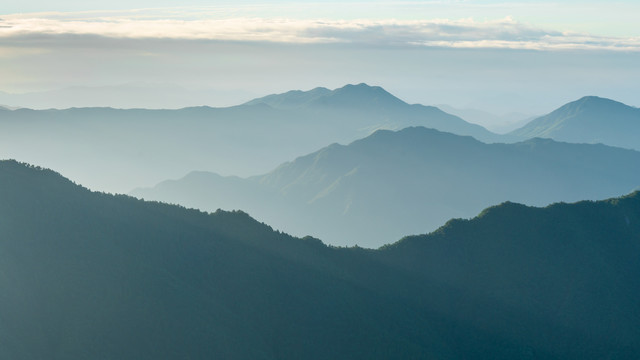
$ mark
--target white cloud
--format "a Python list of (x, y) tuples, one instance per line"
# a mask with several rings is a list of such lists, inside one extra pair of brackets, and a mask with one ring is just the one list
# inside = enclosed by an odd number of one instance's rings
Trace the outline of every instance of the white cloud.
[(0, 38), (7, 40), (13, 37), (27, 39), (39, 36), (86, 35), (118, 39), (158, 39), (238, 41), (296, 43), (342, 43), (403, 46), (421, 46), (463, 48), (501, 48), (547, 50), (584, 49), (640, 51), (640, 37), (610, 37), (546, 30), (518, 22), (509, 17), (498, 20), (476, 21), (470, 18), (466, 19), (398, 20), (393, 19), (383, 20), (358, 19), (350, 20), (320, 20), (251, 17), (203, 19), (173, 18), (159, 18), (160, 14), (142, 16), (143, 11), (131, 11), (126, 13), (61, 13), (10, 15), (0, 21)]

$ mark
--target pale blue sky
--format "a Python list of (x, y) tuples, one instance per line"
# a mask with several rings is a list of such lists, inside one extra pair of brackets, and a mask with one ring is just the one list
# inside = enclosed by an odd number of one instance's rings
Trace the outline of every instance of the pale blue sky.
[[(267, 1), (236, 1), (232, 2), (151, 0), (59, 1), (3, 1), (0, 5), (0, 91), (19, 92), (49, 90), (73, 86), (106, 86), (130, 82), (169, 83), (192, 89), (234, 90), (240, 93), (260, 95), (292, 89), (309, 89), (317, 86), (338, 87), (348, 83), (364, 82), (383, 86), (408, 101), (429, 104), (447, 103), (456, 106), (473, 106), (496, 112), (517, 111), (540, 113), (584, 95), (606, 96), (638, 106), (640, 75), (640, 27), (635, 25), (640, 9), (640, 1), (380, 1), (305, 2)], [(207, 105), (221, 105), (214, 99)], [(238, 95), (237, 102), (248, 100)]]

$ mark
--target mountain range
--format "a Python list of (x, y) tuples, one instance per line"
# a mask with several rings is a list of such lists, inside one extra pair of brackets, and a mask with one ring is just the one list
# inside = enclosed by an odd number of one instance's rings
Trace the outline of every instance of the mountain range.
[[(432, 234), (408, 237), (378, 250), (329, 247), (312, 238), (296, 238), (280, 233), (240, 212), (219, 211), (210, 214), (175, 206), (89, 191), (49, 170), (4, 160), (0, 164), (0, 284), (5, 290), (0, 298), (0, 356), (7, 359), (76, 359), (99, 358), (138, 359), (212, 358), (255, 359), (378, 359), (401, 358), (426, 359), (579, 359), (592, 358), (635, 359), (640, 352), (639, 272), (640, 236), (640, 193), (609, 200), (533, 208), (509, 202), (489, 208), (472, 220), (453, 220)], [(394, 134), (383, 132), (376, 135), (386, 137)]]
[(290, 92), (258, 99), (242, 105), (225, 108), (196, 107), (173, 110), (117, 109), (107, 108), (72, 108), (64, 110), (0, 110), (0, 156), (54, 168), (67, 174), (80, 183), (94, 189), (115, 192), (125, 192), (137, 186), (156, 183), (167, 178), (176, 178), (196, 169), (245, 176), (263, 173), (302, 154), (310, 153), (332, 143), (348, 143), (366, 136), (379, 129), (400, 129), (410, 126), (423, 126), (474, 137), (486, 142), (501, 141), (506, 138), (433, 107), (407, 104), (379, 87), (358, 84), (331, 90), (319, 88), (306, 92)]
[[(316, 88), (307, 92), (297, 91), (292, 91), (282, 94), (271, 95), (250, 101), (245, 105), (254, 105), (265, 104), (276, 109), (302, 109), (306, 112), (311, 111), (326, 121), (333, 122), (333, 127), (344, 126), (340, 123), (348, 122), (350, 126), (366, 130), (360, 134), (366, 134), (379, 129), (399, 130), (409, 126), (423, 126), (455, 134), (472, 136), (483, 142), (504, 142), (508, 137), (495, 134), (478, 125), (469, 123), (456, 116), (448, 114), (435, 107), (416, 104), (409, 104), (392, 95), (382, 88), (361, 83), (357, 85), (348, 85), (332, 91), (325, 88)], [(341, 117), (340, 121), (331, 120), (337, 116)], [(363, 117), (363, 111), (367, 111), (367, 118)]]
[(246, 178), (226, 177), (206, 172), (193, 172), (181, 179), (162, 182), (152, 188), (135, 189), (131, 194), (146, 199), (158, 200), (211, 211), (218, 209), (242, 209), (258, 219), (287, 232), (298, 235), (309, 234), (331, 244), (341, 246), (357, 244), (366, 247), (379, 247), (407, 234), (433, 231), (450, 218), (470, 218), (487, 206), (509, 200), (539, 206), (561, 201), (596, 200), (625, 194), (640, 188), (640, 152), (599, 145), (565, 143), (537, 138), (513, 144), (485, 144), (471, 137), (460, 136), (421, 127), (412, 127), (398, 131), (380, 130), (365, 138), (346, 145), (334, 144), (284, 164), (263, 175)]
[(528, 138), (537, 137), (551, 138), (560, 141), (579, 143), (601, 143), (613, 146), (631, 149), (640, 150), (640, 109), (609, 99), (592, 96), (587, 96), (573, 102), (569, 103), (546, 115), (535, 119), (519, 129), (510, 132), (511, 136)]
[[(335, 89), (318, 88), (307, 91), (294, 91), (258, 98), (241, 105), (223, 108), (197, 107), (169, 110), (95, 108), (79, 108), (40, 110), (0, 108), (0, 156), (58, 169), (89, 188), (113, 192), (126, 192), (136, 187), (154, 184), (166, 179), (179, 177), (193, 170), (202, 170), (228, 175), (249, 176), (268, 172), (280, 164), (334, 143), (346, 144), (369, 135), (379, 129), (398, 130), (411, 126), (422, 126), (460, 135), (468, 135), (486, 143), (504, 142), (509, 143), (532, 137), (546, 137), (569, 142), (588, 143), (601, 142), (608, 145), (634, 149), (640, 148), (634, 136), (638, 131), (638, 109), (606, 99), (587, 97), (564, 106), (507, 135), (499, 135), (434, 107), (406, 103), (379, 87), (359, 84)], [(143, 84), (124, 89), (126, 94), (139, 92), (151, 86)], [(119, 87), (104, 89), (106, 98), (116, 93), (122, 95)], [(156, 86), (158, 91), (171, 92), (172, 88)], [(73, 94), (82, 93), (85, 89), (75, 89)], [(171, 103), (168, 99), (164, 104), (170, 108)]]

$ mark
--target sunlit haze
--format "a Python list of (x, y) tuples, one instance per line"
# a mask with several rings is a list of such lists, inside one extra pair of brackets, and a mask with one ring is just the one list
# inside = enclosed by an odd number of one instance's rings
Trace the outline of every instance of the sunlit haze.
[[(603, 2), (499, 2), (485, 1), (329, 2), (273, 2), (257, 1), (227, 2), (118, 1), (100, 2), (61, 1), (57, 2), (25, 1), (0, 5), (0, 91), (15, 94), (60, 90), (75, 87), (88, 88), (75, 104), (24, 100), (18, 97), (0, 99), (10, 106), (48, 107), (95, 106), (174, 108), (197, 105), (226, 106), (238, 104), (257, 96), (294, 89), (306, 90), (319, 86), (334, 88), (350, 83), (364, 82), (381, 86), (408, 102), (478, 108), (499, 114), (516, 111), (531, 115), (542, 114), (566, 102), (585, 95), (596, 95), (614, 98), (636, 106), (640, 76), (640, 32), (634, 24), (640, 5), (633, 1)], [(143, 88), (128, 103), (104, 97), (98, 102), (92, 94), (104, 87), (133, 87)], [(173, 101), (157, 101), (159, 88), (163, 88), (163, 96), (174, 93)]]

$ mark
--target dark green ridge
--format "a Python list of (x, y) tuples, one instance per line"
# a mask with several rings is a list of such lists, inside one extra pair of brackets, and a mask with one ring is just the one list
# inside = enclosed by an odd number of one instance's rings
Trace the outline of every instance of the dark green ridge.
[(488, 209), (472, 220), (453, 220), (433, 234), (409, 237), (379, 250), (327, 247), (314, 238), (295, 238), (278, 232), (240, 212), (218, 211), (210, 214), (181, 207), (88, 191), (54, 172), (9, 160), (0, 162), (0, 287), (0, 357), (10, 359), (76, 359), (99, 358), (137, 359), (216, 358), (251, 359), (499, 359), (530, 358), (534, 359), (635, 358), (640, 354), (639, 304), (640, 286), (640, 193), (605, 201), (558, 204), (544, 208), (531, 208), (509, 202)]

